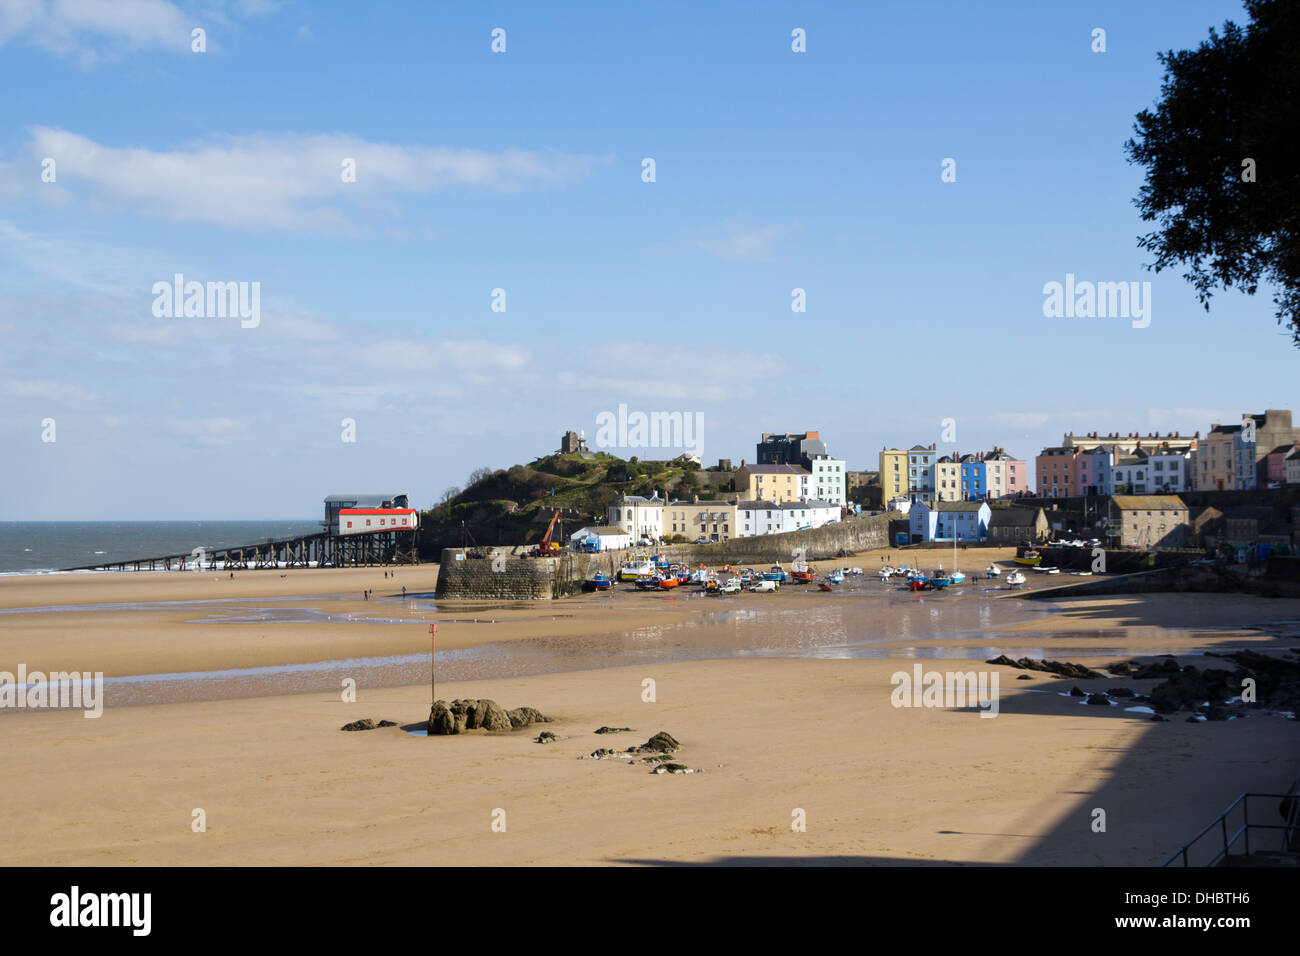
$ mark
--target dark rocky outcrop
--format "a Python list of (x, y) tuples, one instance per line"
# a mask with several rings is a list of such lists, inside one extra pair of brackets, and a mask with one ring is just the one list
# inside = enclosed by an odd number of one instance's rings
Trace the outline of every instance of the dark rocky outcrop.
[(1190, 665), (1153, 688), (1150, 694), (1151, 705), (1156, 711), (1164, 713), (1195, 709), (1203, 702), (1221, 702), (1240, 691), (1240, 681), (1233, 686), (1233, 673), (1227, 670), (1215, 669), (1201, 671)]
[(387, 720), (380, 720), (377, 725), (379, 728), (397, 726), (396, 722)]
[(1174, 658), (1167, 658), (1157, 662), (1141, 665), (1132, 675), (1136, 679), (1157, 679), (1167, 677), (1180, 671), (1180, 666)]
[(680, 748), (680, 743), (667, 732), (660, 731), (654, 735), (644, 744), (635, 748), (628, 749), (638, 753), (656, 752), (661, 753), (671, 753)]
[(695, 772), (683, 764), (670, 762), (661, 764), (652, 769), (650, 773), (659, 774), (671, 773), (676, 774)]
[(340, 730), (347, 731), (362, 731), (375, 729), (378, 726), (374, 720), (370, 718), (364, 718), (349, 723), (342, 726)]
[(1132, 672), (1132, 667), (1130, 662), (1124, 661), (1107, 664), (1106, 671), (1115, 676), (1129, 676)]
[(633, 728), (623, 727), (616, 727), (602, 726), (594, 731), (595, 734), (600, 735), (624, 732), (630, 732)]
[(1106, 693), (1110, 696), (1116, 698), (1132, 698), (1136, 696), (1134, 691), (1125, 687), (1117, 687), (1108, 689)]
[(1090, 694), (1086, 702), (1089, 705), (1109, 706), (1111, 702), (1105, 694)]
[(1005, 655), (1001, 655), (986, 662), (990, 664), (1051, 673), (1067, 678), (1078, 679), (1091, 679), (1106, 676), (1085, 666), (1062, 661), (1036, 660), (1027, 657), (1013, 660)]
[(1028, 674), (1022, 674), (1017, 676), (1016, 680), (1033, 680), (1032, 676)]
[(1076, 685), (1071, 688), (1069, 695), (1075, 697), (1083, 697), (1087, 694)]
[(547, 731), (543, 731), (536, 737), (534, 742), (540, 744), (546, 744), (554, 742), (558, 739), (554, 733)]
[(464, 729), (463, 721), (458, 721), (456, 716), (452, 712), (445, 701), (439, 700), (432, 705), (427, 724), (427, 732), (429, 736), (452, 735), (462, 733)]
[(516, 729), (528, 726), (534, 723), (552, 722), (552, 718), (544, 715), (535, 708), (525, 706), (513, 709), (507, 712), (511, 725)]
[(522, 728), (538, 722), (550, 722), (551, 718), (532, 707), (520, 707), (508, 712), (492, 699), (457, 699), (448, 704), (444, 701), (437, 701), (432, 707), (428, 722), (428, 734), (433, 735), (448, 735), (464, 733), (469, 730), (480, 729), (491, 731), (501, 731)]

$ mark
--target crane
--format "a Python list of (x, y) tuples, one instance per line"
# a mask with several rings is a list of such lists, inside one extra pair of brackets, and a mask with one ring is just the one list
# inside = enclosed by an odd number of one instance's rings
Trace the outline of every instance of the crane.
[(556, 508), (544, 536), (536, 547), (529, 552), (531, 556), (537, 557), (560, 554), (561, 547), (559, 542), (552, 540), (555, 527), (560, 515), (560, 510)]

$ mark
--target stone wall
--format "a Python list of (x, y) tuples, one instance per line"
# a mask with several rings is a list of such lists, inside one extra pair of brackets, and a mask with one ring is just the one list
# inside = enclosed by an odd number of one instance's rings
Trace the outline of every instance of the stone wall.
[[(504, 549), (482, 548), (442, 550), (435, 596), (445, 599), (552, 599), (581, 591), (585, 582), (599, 570), (612, 578), (630, 555), (646, 553), (651, 549), (637, 549), (590, 554), (567, 553), (555, 558), (525, 558)], [(856, 517), (816, 529), (789, 533), (739, 538), (717, 544), (664, 546), (661, 550), (673, 563), (716, 567), (724, 564), (769, 565), (777, 561), (789, 564), (801, 548), (807, 560), (831, 559), (870, 549), (888, 547), (888, 518), (882, 515)]]
[[(532, 558), (512, 557), (503, 549), (481, 548), (455, 549), (442, 550), (435, 593), (437, 598), (478, 600), (499, 599), (549, 599), (573, 592), (575, 581), (574, 556), (566, 555), (554, 558)], [(577, 576), (576, 584), (580, 589), (582, 578)]]

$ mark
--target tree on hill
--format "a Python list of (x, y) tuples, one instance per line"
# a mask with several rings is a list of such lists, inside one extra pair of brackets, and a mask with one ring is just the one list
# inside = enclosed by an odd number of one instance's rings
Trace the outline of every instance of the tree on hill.
[(1157, 56), (1165, 69), (1160, 102), (1136, 115), (1135, 136), (1124, 144), (1131, 163), (1145, 167), (1147, 177), (1135, 201), (1145, 222), (1157, 222), (1160, 228), (1139, 238), (1139, 247), (1155, 253), (1155, 272), (1180, 263), (1207, 312), (1213, 289), (1235, 287), (1253, 295), (1262, 280), (1278, 287), (1273, 299), (1279, 324), (1289, 325), (1294, 344), (1300, 348), (1300, 180), (1293, 168), (1292, 146), (1300, 120), (1300, 3), (1295, 0), (1245, 0), (1250, 22), (1244, 29), (1230, 21), (1194, 50), (1170, 51)]

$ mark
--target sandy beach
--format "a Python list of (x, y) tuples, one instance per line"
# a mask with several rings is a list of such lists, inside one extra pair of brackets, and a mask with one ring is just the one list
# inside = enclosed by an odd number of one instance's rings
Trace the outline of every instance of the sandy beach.
[[(96, 719), (55, 711), (0, 714), (9, 781), (0, 815), (0, 832), (14, 864), (432, 864), (903, 863), (1157, 865), (1242, 791), (1284, 789), (1300, 771), (1300, 723), (1273, 716), (1214, 723), (1152, 722), (1146, 713), (1082, 705), (1068, 690), (1152, 686), (1123, 678), (1071, 681), (980, 664), (991, 649), (1028, 647), (1097, 667), (1125, 654), (1295, 646), (1296, 602), (1231, 595), (1182, 595), (1023, 601), (991, 588), (927, 597), (889, 592), (872, 579), (854, 593), (828, 595), (797, 588), (735, 600), (624, 592), (529, 604), (433, 605), (434, 566), (401, 569), (389, 580), (378, 569), (271, 572), (14, 576), (0, 580), (0, 668), (101, 670), (110, 676), (213, 671), (394, 655), (417, 659), (403, 684), (359, 683), (356, 702), (344, 702), (336, 680), (298, 693), (265, 686), (222, 699), (150, 699), (148, 689)], [(508, 708), (529, 704), (555, 721), (508, 733), (427, 738), (411, 734), (428, 716), (428, 624), (433, 619), (454, 676), (457, 654), (482, 655), (497, 677), (439, 680), (438, 697), (490, 697)], [(918, 663), (943, 670), (997, 671), (1002, 691), (996, 720), (962, 708), (899, 708), (891, 703), (891, 676)], [(676, 759), (701, 773), (656, 776), (642, 761), (579, 759), (602, 747), (625, 749), (663, 730), (682, 742)], [(364, 717), (393, 720), (398, 727), (342, 734), (342, 724)], [(281, 614), (253, 622), (228, 621), (250, 609)], [(878, 555), (830, 563), (879, 567)], [(655, 680), (656, 701), (642, 701), (644, 679)], [(1097, 807), (1106, 811), (1106, 832), (1091, 828)], [(191, 830), (195, 809), (205, 813), (206, 833)], [(595, 735), (601, 725), (634, 728), (618, 735)], [(561, 738), (544, 746), (533, 741), (543, 728)], [(807, 832), (790, 826), (802, 809)]]

